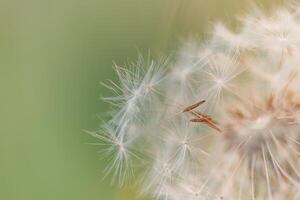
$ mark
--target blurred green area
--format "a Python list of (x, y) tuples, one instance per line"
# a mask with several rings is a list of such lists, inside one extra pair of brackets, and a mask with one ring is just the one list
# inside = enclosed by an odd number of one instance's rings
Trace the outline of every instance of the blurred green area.
[[(97, 154), (98, 147), (87, 145), (88, 142), (95, 142), (95, 139), (84, 133), (83, 129), (94, 130), (98, 128), (101, 116), (107, 110), (106, 106), (98, 98), (109, 94), (107, 90), (99, 85), (100, 81), (114, 77), (111, 66), (113, 61), (119, 64), (135, 59), (138, 51), (145, 52), (149, 50), (155, 55), (172, 53), (172, 50), (181, 39), (191, 35), (203, 37), (213, 22), (221, 20), (230, 23), (235, 15), (248, 11), (250, 1), (234, 0), (86, 0), (0, 0), (0, 148), (0, 199), (11, 200), (33, 200), (37, 199), (50, 200), (133, 200), (134, 192), (108, 185), (110, 180), (101, 181), (104, 164)], [(278, 0), (258, 1), (266, 7), (282, 2)]]

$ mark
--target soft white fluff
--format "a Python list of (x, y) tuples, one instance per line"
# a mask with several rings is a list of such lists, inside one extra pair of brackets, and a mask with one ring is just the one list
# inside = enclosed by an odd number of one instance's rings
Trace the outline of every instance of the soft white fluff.
[[(106, 123), (101, 131), (92, 134), (101, 140), (106, 148), (101, 148), (108, 159), (106, 173), (114, 173), (114, 178), (122, 185), (129, 181), (138, 181), (142, 193), (148, 194), (157, 199), (180, 200), (204, 199), (209, 200), (221, 199), (232, 200), (245, 199), (270, 200), (300, 200), (300, 81), (300, 15), (298, 9), (281, 9), (267, 17), (259, 11), (244, 18), (237, 32), (230, 31), (222, 23), (216, 24), (211, 39), (202, 45), (190, 42), (180, 50), (174, 62), (145, 60), (141, 58), (130, 67), (115, 67), (120, 80), (118, 84), (113, 83), (108, 85), (117, 95), (106, 99), (116, 107), (111, 113), (111, 120)], [(206, 102), (191, 109), (186, 109), (202, 99)]]

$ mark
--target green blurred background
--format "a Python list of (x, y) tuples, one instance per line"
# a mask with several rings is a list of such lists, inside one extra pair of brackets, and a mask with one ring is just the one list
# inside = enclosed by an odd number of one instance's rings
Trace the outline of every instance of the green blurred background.
[[(98, 83), (110, 78), (115, 79), (111, 66), (113, 61), (122, 64), (135, 59), (138, 51), (145, 53), (149, 50), (155, 55), (169, 55), (181, 39), (191, 36), (205, 38), (213, 22), (221, 20), (231, 24), (234, 15), (245, 13), (249, 8), (250, 1), (233, 0), (47, 0), (0, 0), (0, 142), (0, 199), (9, 200), (116, 200), (134, 200), (134, 191), (109, 185), (109, 180), (102, 182), (102, 170), (105, 164), (97, 153), (99, 147), (86, 144), (96, 140), (84, 133), (83, 129), (94, 130), (98, 128), (101, 117), (108, 107), (100, 101), (99, 97), (110, 93)], [(283, 2), (279, 0), (256, 1), (266, 7)]]

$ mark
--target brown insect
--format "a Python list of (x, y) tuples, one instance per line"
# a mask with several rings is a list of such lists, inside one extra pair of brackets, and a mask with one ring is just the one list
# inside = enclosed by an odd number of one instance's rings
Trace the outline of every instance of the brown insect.
[(188, 112), (195, 116), (190, 121), (190, 122), (203, 123), (212, 128), (218, 131), (219, 132), (221, 132), (220, 128), (216, 125), (217, 123), (209, 116), (193, 110), (195, 109), (201, 105), (206, 101), (204, 100), (202, 100), (198, 102), (189, 106), (184, 109), (183, 108), (183, 112)]
[(205, 103), (205, 100), (202, 100), (198, 102), (187, 107), (182, 111), (185, 112), (189, 112), (193, 110), (198, 107), (204, 103)]

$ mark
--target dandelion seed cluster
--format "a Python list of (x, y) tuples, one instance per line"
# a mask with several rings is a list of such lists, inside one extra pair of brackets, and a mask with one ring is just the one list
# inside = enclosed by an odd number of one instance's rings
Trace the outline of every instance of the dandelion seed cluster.
[(153, 199), (177, 200), (221, 200), (247, 200), (300, 200), (300, 195), (300, 9), (280, 9), (268, 16), (258, 10), (253, 14), (243, 17), (239, 30), (234, 32), (229, 30), (221, 23), (216, 25), (209, 40), (203, 44), (188, 42), (183, 46), (174, 60), (162, 60), (154, 61), (149, 58), (144, 59), (140, 56), (137, 62), (128, 67), (116, 67), (120, 84), (111, 83), (107, 85), (116, 95), (105, 99), (116, 108), (110, 113), (111, 119), (103, 125), (101, 131), (90, 133), (101, 140), (103, 154), (107, 159), (106, 174), (112, 174), (115, 181), (122, 185), (133, 181), (138, 183), (142, 194), (151, 195)]

